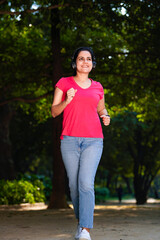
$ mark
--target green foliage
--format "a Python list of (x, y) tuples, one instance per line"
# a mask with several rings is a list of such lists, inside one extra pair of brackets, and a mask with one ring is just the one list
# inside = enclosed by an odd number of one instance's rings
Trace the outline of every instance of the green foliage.
[[(63, 70), (64, 75), (71, 75), (70, 60), (73, 51), (77, 47), (84, 45), (93, 47), (97, 61), (97, 66), (90, 76), (94, 79), (101, 82), (105, 89), (106, 106), (111, 116), (111, 125), (105, 129), (104, 151), (101, 163), (108, 173), (103, 176), (108, 183), (118, 174), (128, 177), (138, 174), (140, 180), (150, 176), (152, 180), (159, 168), (160, 154), (159, 150), (160, 132), (159, 128), (160, 110), (160, 73), (159, 69), (160, 61), (160, 50), (159, 31), (160, 27), (159, 14), (160, 5), (158, 0), (148, 1), (143, 0), (139, 1), (108, 1), (104, 0), (90, 1), (80, 1), (77, 6), (77, 1), (64, 0), (58, 2), (66, 7), (58, 7), (60, 17), (56, 27), (60, 29), (60, 41)], [(1, 74), (0, 81), (0, 102), (10, 99), (33, 99), (52, 90), (52, 72), (54, 68), (52, 52), (52, 45), (56, 40), (51, 38), (51, 12), (47, 7), (56, 4), (48, 0), (42, 1), (27, 0), (24, 4), (18, 1), (4, 1), (1, 6), (3, 10), (9, 11), (13, 10), (22, 12), (17, 16), (1, 15), (0, 37), (1, 59), (0, 70)], [(51, 96), (34, 103), (12, 102), (12, 108), (19, 111), (19, 106), (27, 115), (20, 112), (17, 123), (12, 125), (12, 137), (14, 161), (18, 172), (26, 170), (33, 173), (44, 172), (43, 165), (48, 170), (51, 157), (51, 140), (50, 131), (40, 124), (46, 122), (50, 115)], [(30, 10), (33, 4), (46, 8), (34, 13), (25, 11)], [(138, 161), (138, 168), (133, 173), (134, 165)], [(121, 9), (125, 10), (123, 15)], [(39, 125), (39, 131), (36, 130)]]
[(34, 185), (39, 185), (36, 183), (43, 183), (44, 188), (43, 191), (45, 195), (45, 199), (48, 200), (49, 200), (52, 190), (52, 182), (51, 178), (48, 177), (43, 175), (27, 174), (23, 174), (25, 175), (20, 175), (20, 179), (24, 179), (23, 180), (31, 182)]
[[(159, 139), (160, 131), (160, 121), (156, 119), (141, 121), (138, 117), (137, 113), (133, 112), (125, 111), (123, 113), (118, 115), (111, 119), (111, 123), (110, 127), (106, 128), (105, 130), (104, 150), (101, 163), (103, 167), (109, 169), (110, 179), (113, 180), (116, 175), (120, 174), (123, 178), (134, 177), (134, 187), (136, 199), (139, 195), (142, 200), (142, 195), (147, 197), (147, 194), (149, 190), (151, 183), (160, 169), (160, 137)], [(143, 203), (145, 202), (147, 198), (143, 199)]]
[[(0, 101), (15, 98), (23, 98), (27, 99), (30, 98), (34, 99), (44, 94), (52, 89), (52, 85), (50, 79), (50, 75), (46, 73), (46, 69), (48, 70), (50, 55), (50, 49), (48, 45), (48, 39), (45, 38), (43, 30), (31, 24), (24, 25), (20, 25), (18, 21), (14, 20), (5, 15), (0, 28), (0, 47), (2, 50), (0, 54), (1, 61), (0, 68), (1, 73), (0, 84)], [(48, 100), (47, 97), (45, 99), (41, 99), (37, 105), (33, 100), (32, 105), (20, 101), (19, 104), (13, 104), (14, 109), (21, 107), (26, 114), (33, 113), (34, 117), (38, 119), (40, 123), (44, 121), (50, 116), (50, 107), (48, 107), (48, 104), (51, 99)], [(44, 111), (41, 109), (45, 109)]]
[(37, 122), (31, 113), (26, 115), (22, 109), (18, 109), (12, 120), (10, 133), (12, 144), (12, 154), (14, 162), (16, 166), (16, 171), (18, 175), (26, 173), (30, 174), (43, 175), (47, 176), (51, 178), (52, 174), (52, 130), (51, 132), (52, 126), (52, 119), (49, 119), (45, 122), (38, 124)]
[(43, 202), (45, 201), (44, 188), (44, 186), (42, 182), (38, 180), (35, 180), (33, 185), (31, 182), (24, 180), (15, 180), (11, 181), (7, 180), (8, 181), (2, 180), (0, 180), (0, 204), (10, 205), (11, 204), (30, 203)]
[(100, 203), (105, 202), (105, 200), (109, 197), (110, 193), (109, 189), (105, 187), (101, 188), (102, 187), (96, 187), (95, 190), (95, 201), (96, 203)]
[(150, 172), (151, 168), (156, 172), (159, 167), (159, 141), (160, 141), (159, 137), (160, 131), (159, 124), (159, 120), (145, 121), (140, 121), (136, 113), (132, 112), (125, 111), (122, 115), (118, 114), (116, 117), (112, 118), (110, 128), (104, 129), (105, 133), (105, 149), (103, 157), (112, 162), (113, 169), (117, 169), (120, 174), (120, 167), (122, 170), (121, 174), (126, 175), (132, 172), (133, 164), (136, 157), (140, 158), (139, 154), (142, 154), (141, 159), (139, 163), (141, 166), (145, 165)]

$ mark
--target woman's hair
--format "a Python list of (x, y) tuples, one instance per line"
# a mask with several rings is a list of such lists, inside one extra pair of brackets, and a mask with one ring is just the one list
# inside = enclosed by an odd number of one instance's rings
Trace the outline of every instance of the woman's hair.
[(87, 47), (80, 47), (76, 49), (72, 57), (72, 60), (71, 65), (74, 70), (74, 74), (73, 74), (75, 77), (76, 73), (76, 60), (78, 56), (81, 51), (86, 51), (90, 52), (92, 59), (93, 68), (95, 68), (96, 64), (96, 61), (94, 53), (92, 49), (93, 48)]

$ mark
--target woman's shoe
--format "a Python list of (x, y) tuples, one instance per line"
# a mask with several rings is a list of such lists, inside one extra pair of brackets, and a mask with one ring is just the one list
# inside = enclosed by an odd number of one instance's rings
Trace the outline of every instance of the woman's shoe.
[(77, 230), (75, 236), (75, 240), (79, 240), (79, 236), (82, 230), (82, 229), (79, 225), (78, 223)]
[(79, 240), (91, 240), (90, 234), (89, 233), (86, 229), (82, 229), (82, 231), (81, 231), (79, 236)]

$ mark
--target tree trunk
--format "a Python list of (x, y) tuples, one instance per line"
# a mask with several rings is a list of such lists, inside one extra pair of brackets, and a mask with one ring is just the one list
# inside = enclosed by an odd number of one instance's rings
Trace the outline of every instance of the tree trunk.
[(67, 208), (68, 206), (66, 199), (65, 190), (65, 171), (61, 155), (60, 148), (60, 143), (61, 125), (61, 116), (60, 116), (55, 119), (54, 118), (53, 131), (53, 174), (53, 187), (49, 205), (48, 208)]
[(110, 187), (112, 176), (111, 174), (108, 174), (107, 178), (107, 182), (106, 186), (109, 190), (110, 188)]
[(134, 187), (135, 193), (136, 203), (137, 205), (144, 204), (145, 204), (147, 200), (147, 196), (148, 192), (147, 190), (143, 188), (143, 184), (142, 181), (138, 180), (139, 179), (134, 178)]
[(130, 194), (132, 194), (132, 190), (130, 185), (129, 178), (128, 178), (123, 175), (122, 176), (122, 177), (124, 180), (127, 186), (128, 192)]
[[(134, 160), (134, 166), (133, 170), (134, 176), (134, 191), (137, 205), (141, 204), (145, 204), (147, 200), (148, 189), (149, 189), (145, 183), (143, 176), (142, 168), (143, 169), (144, 172), (144, 168), (141, 167), (143, 166), (142, 163), (142, 159), (144, 155), (143, 150), (142, 143), (141, 145), (142, 140), (142, 136), (141, 129), (138, 129), (136, 133), (136, 151), (134, 151), (134, 149), (131, 144), (127, 145), (129, 146), (129, 149)], [(147, 180), (146, 184), (148, 182)]]
[(146, 203), (147, 199), (148, 190), (146, 189), (148, 189), (145, 185), (144, 181), (143, 180), (143, 176), (141, 176), (141, 172), (139, 175), (139, 161), (136, 159), (134, 163), (134, 190), (135, 194), (136, 202), (137, 205), (144, 204)]
[(8, 179), (10, 180), (15, 178), (15, 174), (14, 165), (12, 158), (11, 149), (11, 144), (9, 136), (10, 136), (10, 132), (9, 129), (12, 116), (12, 112), (8, 104), (0, 107), (0, 179)]
[[(68, 206), (66, 199), (65, 190), (65, 171), (64, 167), (60, 150), (60, 138), (62, 127), (62, 116), (59, 116), (54, 119), (53, 120), (53, 188), (48, 208), (67, 208)], [(52, 44), (53, 64), (53, 86), (62, 76), (62, 69), (60, 51), (60, 30), (58, 27), (58, 23), (60, 22), (58, 9), (55, 9), (51, 10), (51, 22), (52, 26), (51, 31)]]

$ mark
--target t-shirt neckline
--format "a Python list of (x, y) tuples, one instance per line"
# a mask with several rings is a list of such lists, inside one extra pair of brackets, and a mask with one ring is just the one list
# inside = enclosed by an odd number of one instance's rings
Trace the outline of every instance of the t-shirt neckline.
[(89, 87), (85, 88), (80, 87), (76, 82), (74, 79), (73, 75), (72, 78), (72, 79), (76, 86), (78, 86), (80, 89), (85, 90), (89, 89), (92, 85), (93, 81), (90, 77), (89, 79), (91, 80), (91, 85)]

